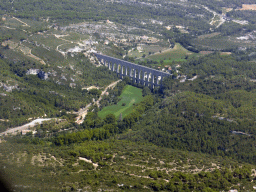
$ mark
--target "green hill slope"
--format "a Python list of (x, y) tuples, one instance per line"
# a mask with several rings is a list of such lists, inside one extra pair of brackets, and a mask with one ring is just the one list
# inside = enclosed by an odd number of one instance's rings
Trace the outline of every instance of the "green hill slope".
[(120, 96), (121, 100), (115, 105), (113, 105), (106, 107), (98, 113), (99, 117), (104, 118), (106, 115), (111, 113), (115, 115), (116, 118), (118, 118), (121, 113), (123, 118), (128, 114), (132, 112), (134, 104), (139, 103), (142, 99), (142, 90), (138, 88), (128, 85), (127, 85), (122, 92), (122, 93)]
[(7, 168), (6, 176), (13, 185), (15, 190), (24, 191), (61, 191), (65, 190), (69, 191), (82, 189), (89, 191), (109, 190), (116, 191), (196, 191), (214, 191), (234, 189), (243, 190), (251, 190), (255, 183), (254, 166), (247, 164), (242, 164), (232, 160), (219, 157), (214, 157), (201, 154), (159, 147), (153, 145), (126, 141), (111, 140), (101, 141), (87, 141), (77, 144), (58, 147), (51, 146), (43, 142), (40, 144), (27, 143), (28, 139), (22, 138), (16, 138), (0, 144), (2, 157), (1, 155), (0, 163)]
[[(247, 162), (255, 163), (255, 156), (256, 152), (253, 146), (255, 145), (256, 125), (253, 119), (247, 119), (239, 120), (240, 116), (234, 114), (242, 114), (242, 112), (236, 109), (229, 103), (222, 100), (217, 100), (211, 97), (191, 92), (184, 92), (165, 99), (161, 104), (149, 111), (138, 125), (135, 124), (133, 128), (134, 132), (130, 133), (129, 138), (134, 141), (148, 141), (160, 146), (164, 146), (178, 149), (201, 152), (217, 155), (227, 156)], [(232, 113), (232, 110), (234, 113), (232, 117), (237, 117), (237, 119), (229, 119), (228, 113)], [(240, 134), (235, 133), (240, 131)]]

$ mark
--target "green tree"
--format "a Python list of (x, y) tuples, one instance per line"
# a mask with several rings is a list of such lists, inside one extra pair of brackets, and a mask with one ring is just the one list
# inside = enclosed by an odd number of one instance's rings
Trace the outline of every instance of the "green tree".
[(145, 86), (146, 87), (143, 87), (142, 93), (143, 97), (144, 97), (151, 94), (151, 89), (150, 91), (149, 87)]
[(91, 94), (99, 97), (101, 95), (101, 91), (97, 89), (90, 89), (89, 92)]
[(104, 118), (104, 122), (107, 124), (115, 124), (116, 123), (116, 119), (115, 115), (111, 114), (110, 114), (106, 115), (106, 117)]

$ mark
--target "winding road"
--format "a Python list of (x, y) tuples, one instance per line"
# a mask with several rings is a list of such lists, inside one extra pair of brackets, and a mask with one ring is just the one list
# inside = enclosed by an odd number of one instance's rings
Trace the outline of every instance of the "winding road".
[(225, 21), (225, 20), (221, 14), (219, 14), (216, 12), (212, 10), (207, 7), (202, 5), (203, 8), (210, 12), (214, 14), (214, 16), (211, 21), (210, 24), (211, 25), (215, 25), (213, 24), (217, 21), (214, 21), (216, 15), (217, 16), (220, 18), (219, 23), (216, 27), (217, 28), (221, 26)]
[(49, 121), (54, 119), (56, 118), (39, 118), (37, 119), (36, 119), (31, 122), (21, 126), (14, 128), (10, 128), (7, 130), (1, 133), (0, 132), (0, 136), (1, 136), (9, 134), (13, 134), (17, 132), (19, 132), (26, 129), (36, 126), (37, 124), (41, 124), (45, 121)]

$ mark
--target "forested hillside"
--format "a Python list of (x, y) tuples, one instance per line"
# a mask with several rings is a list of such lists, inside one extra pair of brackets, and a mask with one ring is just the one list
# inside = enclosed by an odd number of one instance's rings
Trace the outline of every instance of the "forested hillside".
[[(81, 90), (82, 87), (78, 85), (74, 88), (70, 87), (69, 84), (56, 83), (51, 80), (43, 80), (37, 75), (26, 75), (29, 68), (41, 68), (40, 70), (46, 72), (50, 69), (43, 66), (39, 66), (34, 63), (23, 61), (14, 62), (1, 59), (1, 76), (2, 82), (0, 88), (3, 91), (9, 88), (14, 89), (10, 92), (6, 92), (0, 95), (0, 119), (8, 119), (8, 121), (0, 121), (1, 129), (3, 131), (8, 127), (12, 127), (22, 125), (27, 122), (30, 117), (34, 118), (43, 116), (46, 117), (59, 117), (65, 115), (67, 111), (77, 111), (91, 102), (95, 95), (86, 90)], [(93, 84), (94, 78), (98, 79), (96, 85), (105, 85), (118, 78), (105, 68), (102, 67), (98, 68), (93, 67), (89, 61), (85, 61), (80, 63), (84, 65), (84, 73), (83, 75), (86, 79), (86, 84), (89, 85)]]
[[(253, 191), (256, 187), (256, 126), (255, 122), (256, 110), (256, 42), (256, 12), (252, 0), (213, 0), (190, 0), (152, 1), (146, 0), (132, 1), (128, 0), (118, 1), (96, 0), (98, 1), (64, 0), (41, 1), (35, 0), (1, 0), (0, 5), (0, 163), (0, 170), (11, 184), (11, 191), (159, 191), (228, 191), (234, 189), (241, 191)], [(95, 52), (149, 67), (170, 74), (163, 79), (159, 77), (154, 81), (164, 83), (152, 89), (143, 83), (134, 80), (136, 75), (123, 77), (120, 81), (117, 66), (114, 71), (110, 70), (95, 56)], [(147, 79), (152, 81), (152, 74), (142, 74)], [(135, 70), (128, 68), (127, 73), (134, 74)], [(142, 75), (137, 72), (136, 78)]]
[[(145, 120), (141, 121), (139, 125), (136, 125), (132, 128), (135, 130), (134, 134), (128, 136), (134, 141), (148, 141), (158, 145), (172, 148), (206, 153), (223, 156), (231, 156), (232, 158), (247, 162), (254, 163), (255, 161), (255, 151), (254, 147), (255, 143), (255, 121), (245, 114), (245, 119), (240, 119), (236, 120), (235, 118), (240, 118), (240, 113), (244, 113), (244, 110), (233, 110), (234, 107), (230, 104), (223, 101), (191, 92), (185, 92), (175, 95), (174, 97), (165, 99), (159, 107), (160, 109), (155, 108), (150, 112), (147, 113)], [(245, 113), (249, 111), (253, 111), (247, 108)], [(224, 111), (226, 110), (231, 110), (228, 112)]]
[(217, 155), (228, 156), (246, 162), (255, 163), (255, 123), (254, 119), (256, 112), (255, 99), (255, 84), (251, 78), (254, 78), (254, 63), (246, 61), (238, 61), (233, 57), (228, 57), (214, 54), (203, 58), (190, 59), (187, 63), (183, 63), (183, 67), (179, 70), (198, 77), (193, 80), (182, 82), (180, 80), (171, 78), (165, 80), (164, 99), (158, 103), (145, 114), (141, 116), (142, 120), (138, 123), (131, 127), (135, 132), (131, 133), (122, 138), (129, 138), (134, 141), (148, 141), (158, 145), (168, 147), (185, 150), (201, 152)]
[[(67, 1), (62, 1), (61, 5), (58, 1), (46, 1), (42, 2), (38, 1), (21, 1), (19, 0), (11, 2), (7, 0), (0, 3), (1, 14), (12, 14), (19, 17), (26, 18), (40, 19), (40, 17), (49, 17), (52, 19), (56, 19), (61, 22), (69, 23), (71, 19), (72, 21), (93, 20), (103, 20), (107, 18), (116, 22), (129, 24), (134, 25), (135, 24), (141, 26), (140, 22), (144, 20), (148, 20), (149, 18), (156, 19), (163, 19), (167, 22), (173, 22), (177, 23), (184, 22), (188, 23), (189, 25), (201, 30), (207, 28), (208, 26), (206, 22), (211, 15), (204, 10), (201, 10), (193, 6), (186, 6), (186, 10), (183, 9), (184, 4), (174, 3), (174, 4), (163, 1), (164, 7), (150, 3), (146, 6), (143, 5), (147, 1), (134, 2), (126, 1), (120, 2), (110, 3), (106, 1), (102, 0), (96, 2), (94, 1), (83, 1), (77, 0), (73, 2)], [(188, 13), (199, 14), (205, 14), (206, 18), (202, 24), (186, 16)], [(179, 11), (179, 15), (177, 15), (177, 11)]]
[(252, 190), (255, 183), (255, 172), (251, 172), (256, 168), (248, 164), (242, 164), (230, 159), (220, 157), (164, 148), (153, 145), (123, 141), (119, 141), (114, 139), (103, 141), (85, 141), (77, 143), (73, 145), (51, 146), (44, 139), (39, 142), (33, 141), (28, 137), (16, 137), (1, 144), (3, 157), (0, 162), (6, 167), (6, 178), (9, 178), (11, 183), (16, 183), (15, 189), (23, 191), (32, 191), (36, 190), (43, 191), (72, 191), (82, 189), (90, 191), (100, 190), (131, 191), (214, 191), (234, 189), (243, 190)]

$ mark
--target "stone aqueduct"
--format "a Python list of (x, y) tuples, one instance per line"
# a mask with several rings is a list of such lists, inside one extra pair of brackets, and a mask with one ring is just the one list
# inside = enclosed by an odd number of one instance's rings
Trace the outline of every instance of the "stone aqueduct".
[(162, 88), (162, 81), (164, 77), (168, 76), (172, 75), (171, 74), (164, 72), (159, 71), (154, 69), (139, 65), (129, 62), (125, 61), (112, 57), (95, 53), (94, 54), (97, 58), (103, 65), (108, 67), (108, 69), (113, 71), (117, 73), (121, 79), (126, 76), (130, 77), (133, 81), (133, 82), (147, 86), (150, 86), (151, 90), (158, 86)]

